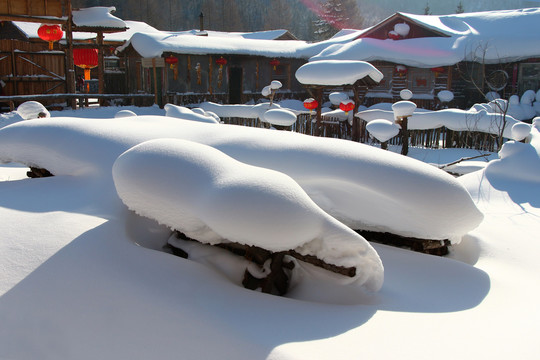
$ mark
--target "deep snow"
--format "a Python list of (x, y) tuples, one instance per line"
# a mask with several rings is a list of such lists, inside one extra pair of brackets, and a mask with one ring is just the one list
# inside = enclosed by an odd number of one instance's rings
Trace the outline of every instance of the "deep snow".
[[(457, 179), (484, 215), (481, 225), (467, 234), (458, 245), (453, 245), (449, 258), (441, 258), (374, 244), (385, 268), (385, 282), (378, 294), (336, 285), (333, 281), (306, 275), (285, 299), (243, 289), (232, 281), (225, 271), (233, 261), (228, 255), (203, 246), (193, 250), (194, 261), (181, 259), (161, 251), (170, 234), (167, 228), (129, 212), (118, 198), (104, 169), (113, 166), (105, 150), (110, 150), (110, 134), (97, 126), (86, 158), (72, 164), (81, 154), (76, 151), (69, 157), (61, 157), (52, 145), (33, 141), (48, 128), (56, 138), (65, 135), (58, 149), (71, 144), (74, 149), (85, 147), (72, 133), (62, 131), (62, 126), (41, 127), (42, 120), (29, 120), (28, 127), (36, 130), (35, 138), (22, 135), (11, 141), (28, 144), (27, 155), (45, 153), (39, 159), (61, 164), (58, 169), (71, 171), (51, 178), (23, 179), (26, 169), (12, 164), (1, 168), (0, 196), (0, 216), (3, 236), (0, 242), (0, 357), (19, 359), (163, 358), (180, 356), (184, 358), (289, 359), (412, 358), (416, 359), (537, 358), (540, 313), (537, 306), (539, 266), (537, 262), (540, 189), (535, 173), (539, 167), (538, 126), (532, 129), (531, 145), (511, 142), (503, 148), (502, 159), (490, 162), (486, 168)], [(412, 148), (411, 155), (429, 162), (447, 162), (463, 156), (464, 152), (425, 151)], [(128, 136), (118, 140), (119, 150), (131, 143)], [(103, 110), (112, 126), (114, 114)], [(76, 122), (64, 117), (68, 124)], [(526, 162), (519, 154), (527, 154)], [(222, 125), (201, 124), (207, 127)]]

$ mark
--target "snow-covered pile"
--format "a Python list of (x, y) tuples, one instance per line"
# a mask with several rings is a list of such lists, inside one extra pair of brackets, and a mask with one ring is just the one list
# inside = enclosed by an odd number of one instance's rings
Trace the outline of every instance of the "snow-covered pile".
[(105, 7), (95, 6), (97, 7), (84, 8), (73, 11), (73, 21), (77, 26), (82, 27), (97, 27), (118, 28), (122, 29), (127, 27), (126, 23), (123, 20), (111, 14), (117, 9), (114, 7)]
[(188, 120), (201, 122), (218, 124), (220, 121), (219, 117), (215, 114), (211, 112), (207, 112), (201, 108), (189, 109), (189, 108), (172, 104), (166, 104), (164, 107), (166, 114), (166, 116), (179, 118), (184, 120)]
[(482, 218), (466, 191), (449, 175), (422, 162), (358, 143), (342, 140), (312, 137), (295, 133), (270, 131), (264, 129), (210, 124), (158, 116), (137, 116), (113, 119), (48, 118), (16, 123), (0, 130), (0, 158), (4, 161), (14, 161), (45, 168), (55, 175), (91, 175), (99, 173), (111, 182), (110, 172), (115, 159), (126, 150), (144, 141), (160, 138), (175, 138), (188, 140), (211, 146), (241, 162), (282, 172), (293, 178), (322, 209), (353, 229), (386, 231), (405, 236), (434, 239), (450, 239), (457, 242), (465, 234), (476, 227)]
[(276, 251), (294, 250), (303, 255), (312, 255), (331, 264), (357, 268), (356, 277), (340, 279), (376, 291), (382, 286), (383, 270), (380, 260), (374, 249), (362, 237), (321, 210), (292, 178), (278, 171), (244, 164), (209, 146), (179, 139), (158, 139), (142, 143), (122, 154), (114, 163), (113, 174), (117, 191), (124, 203), (131, 209), (139, 214), (153, 219), (204, 243), (215, 244), (229, 241)]
[[(512, 127), (517, 124), (520, 126), (531, 128), (529, 124), (525, 124), (509, 115), (502, 116), (496, 105), (490, 104), (477, 104), (468, 110), (454, 109), (445, 109), (434, 111), (428, 111), (421, 109), (414, 111), (413, 115), (408, 118), (408, 128), (411, 130), (417, 130), (434, 129), (444, 127), (454, 131), (477, 131), (497, 135), (499, 134), (506, 120), (503, 136), (507, 138), (519, 140), (524, 139), (515, 137), (523, 134), (523, 131), (513, 132)], [(368, 122), (375, 120), (384, 119), (393, 122), (397, 115), (393, 111), (377, 109), (369, 109), (357, 112), (356, 116)]]
[(314, 61), (303, 65), (297, 70), (295, 75), (297, 79), (301, 84), (316, 85), (324, 85), (328, 86), (335, 85), (353, 85), (356, 81), (369, 77), (375, 82), (380, 82), (383, 78), (383, 74), (372, 65), (363, 61), (356, 61), (352, 60), (348, 61), (340, 60), (322, 60), (320, 61)]

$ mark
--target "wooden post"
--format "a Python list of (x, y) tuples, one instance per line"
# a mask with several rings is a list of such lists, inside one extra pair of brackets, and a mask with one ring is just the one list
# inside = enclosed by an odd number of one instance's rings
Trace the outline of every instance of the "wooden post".
[(360, 142), (360, 121), (355, 115), (358, 109), (359, 103), (359, 97), (358, 84), (354, 84), (353, 86), (354, 102), (353, 117), (352, 132), (351, 137), (352, 141)]
[[(97, 33), (98, 56), (98, 93), (103, 95), (104, 91), (104, 65), (103, 42), (103, 33), (102, 31)], [(99, 101), (100, 107), (102, 104), (102, 99), (100, 99)]]
[[(70, 95), (75, 93), (75, 75), (73, 53), (73, 41), (72, 28), (73, 24), (72, 17), (72, 5), (71, 0), (67, 0), (67, 15), (68, 17), (66, 27), (66, 31), (67, 51), (66, 58), (67, 72), (66, 76), (67, 86), (67, 91)], [(77, 99), (73, 98), (70, 100), (72, 109), (76, 109), (76, 100)]]
[(152, 63), (154, 79), (154, 94), (155, 92), (154, 98), (155, 104), (158, 104), (158, 99), (157, 80), (157, 76), (156, 63), (155, 58), (152, 58)]
[(404, 116), (400, 118), (400, 122), (402, 135), (402, 147), (401, 154), (406, 156), (408, 153), (409, 131), (408, 133), (408, 116)]
[(320, 136), (321, 134), (322, 120), (322, 107), (323, 93), (323, 89), (324, 88), (320, 87), (316, 89), (316, 99), (319, 105), (318, 106), (316, 110), (316, 125), (314, 135), (316, 136)]

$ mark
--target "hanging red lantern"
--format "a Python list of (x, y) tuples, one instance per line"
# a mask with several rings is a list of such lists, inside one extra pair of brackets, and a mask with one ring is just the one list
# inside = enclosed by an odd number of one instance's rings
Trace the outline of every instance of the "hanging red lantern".
[(354, 110), (355, 105), (354, 101), (350, 100), (344, 100), (346, 101), (342, 101), (339, 106), (341, 110), (348, 114), (348, 112)]
[(304, 100), (303, 104), (306, 109), (310, 110), (310, 115), (311, 113), (311, 111), (317, 108), (319, 104), (318, 104), (317, 100), (316, 100), (312, 98), (307, 98), (309, 99)]
[(401, 65), (397, 65), (395, 68), (395, 70), (399, 75), (400, 76), (405, 76), (403, 75), (407, 74), (407, 68), (405, 66)]
[(435, 75), (436, 78), (440, 73), (444, 73), (445, 72), (445, 68), (441, 67), (433, 67), (435, 68), (431, 68), (431, 70)]
[(77, 48), (73, 50), (74, 64), (79, 67), (84, 68), (85, 80), (90, 80), (90, 70), (98, 65), (98, 50), (90, 48)]
[(226, 65), (227, 64), (227, 60), (221, 56), (220, 58), (216, 59), (216, 64), (220, 66), (221, 69), (224, 65)]
[(165, 62), (170, 65), (170, 69), (174, 69), (174, 68), (178, 62), (178, 58), (172, 55), (169, 55), (169, 56), (165, 58)]
[(279, 60), (274, 58), (275, 59), (273, 59), (269, 62), (272, 67), (273, 65), (273, 70), (275, 71), (277, 66), (281, 65)]
[(42, 24), (38, 29), (37, 33), (38, 33), (39, 38), (45, 41), (49, 42), (49, 50), (53, 50), (53, 42), (58, 41), (63, 37), (63, 32), (60, 26), (61, 25), (54, 25)]

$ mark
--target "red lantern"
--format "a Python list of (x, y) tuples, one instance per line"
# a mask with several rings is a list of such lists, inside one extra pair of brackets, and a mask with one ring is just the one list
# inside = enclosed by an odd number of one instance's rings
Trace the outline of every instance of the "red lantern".
[(220, 66), (221, 69), (224, 65), (226, 65), (227, 64), (227, 60), (221, 56), (220, 58), (216, 59), (216, 64)]
[(165, 62), (170, 65), (170, 69), (174, 69), (174, 68), (178, 62), (178, 58), (172, 55), (169, 55), (169, 56), (165, 58)]
[(75, 65), (84, 69), (85, 76), (85, 80), (90, 80), (90, 70), (98, 65), (98, 50), (90, 48), (77, 48), (73, 50), (74, 62)]
[(344, 100), (346, 101), (342, 101), (339, 106), (341, 110), (348, 114), (348, 112), (354, 110), (355, 103), (351, 100)]
[(281, 65), (279, 60), (274, 58), (270, 61), (270, 65), (273, 66), (273, 70), (275, 71), (277, 66)]
[(392, 30), (393, 31), (389, 31), (388, 35), (388, 39), (389, 38), (393, 40), (399, 40), (401, 37), (397, 32)]
[(401, 65), (397, 65), (395, 68), (395, 70), (399, 75), (400, 76), (404, 76), (407, 72), (407, 68), (405, 66)]
[(430, 71), (434, 72), (436, 78), (440, 73), (444, 73), (445, 71), (446, 70), (442, 67), (435, 67), (430, 69), (432, 70)]
[(37, 33), (40, 38), (41, 39), (45, 41), (49, 42), (49, 50), (53, 50), (53, 42), (57, 41), (61, 39), (63, 35), (63, 32), (60, 26), (61, 25), (52, 25), (42, 24), (38, 29)]
[(315, 99), (311, 98), (307, 98), (303, 103), (304, 107), (309, 110), (310, 110), (310, 112), (318, 107), (318, 103)]

